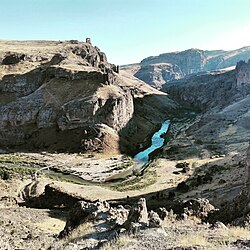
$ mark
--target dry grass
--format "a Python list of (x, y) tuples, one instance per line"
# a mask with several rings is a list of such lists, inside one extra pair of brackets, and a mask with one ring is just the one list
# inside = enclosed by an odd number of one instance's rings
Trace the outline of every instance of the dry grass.
[(202, 225), (199, 221), (195, 220), (190, 220), (186, 221), (176, 221), (174, 222), (168, 221), (164, 223), (164, 228), (167, 234), (168, 242), (170, 247), (194, 247), (194, 246), (202, 248), (200, 249), (216, 250), (227, 249), (231, 249), (233, 243), (239, 239), (246, 240), (250, 240), (250, 230), (246, 228), (238, 227), (230, 227), (223, 229), (212, 229), (207, 225)]
[(135, 249), (135, 246), (137, 242), (138, 241), (131, 236), (126, 234), (123, 234), (115, 240), (110, 242), (109, 242), (99, 249), (104, 250), (130, 250)]
[(91, 234), (96, 232), (93, 226), (94, 226), (93, 223), (89, 222), (87, 222), (82, 224), (81, 224), (66, 237), (66, 242), (74, 242), (76, 239), (83, 238)]
[(65, 225), (65, 220), (60, 219), (56, 218), (48, 218), (43, 221), (34, 224), (38, 227), (38, 228), (47, 233), (51, 233), (58, 234), (62, 231)]
[(182, 247), (198, 246), (207, 247), (205, 248), (211, 247), (211, 243), (209, 242), (208, 241), (205, 235), (204, 236), (202, 232), (198, 233), (197, 233), (191, 236), (190, 234), (182, 235), (179, 236), (179, 246)]
[[(121, 192), (129, 191), (140, 190), (144, 189), (156, 183), (157, 179), (157, 176), (156, 169), (158, 166), (157, 162), (153, 162), (143, 171), (144, 173), (143, 174), (135, 177), (135, 176), (132, 177), (124, 181), (109, 185), (108, 187), (114, 190)], [(125, 173), (126, 171), (128, 172), (132, 171), (130, 169), (123, 172)]]
[(94, 227), (93, 223), (89, 222), (88, 222), (81, 224), (75, 229), (66, 237), (62, 239), (53, 242), (53, 246), (52, 244), (49, 249), (54, 250), (60, 250), (65, 249), (65, 247), (75, 243), (80, 240), (84, 238), (87, 238), (88, 236), (89, 235), (96, 232), (94, 228)]
[(229, 227), (228, 230), (218, 230), (220, 235), (226, 240), (231, 241), (236, 241), (237, 239), (250, 240), (250, 230), (248, 228), (238, 227)]
[(64, 247), (82, 238), (84, 238), (88, 236), (90, 234), (95, 233), (95, 230), (92, 223), (88, 222), (80, 225), (74, 230), (66, 237), (56, 242), (54, 242), (53, 246), (51, 246), (53, 250), (59, 250), (64, 249)]

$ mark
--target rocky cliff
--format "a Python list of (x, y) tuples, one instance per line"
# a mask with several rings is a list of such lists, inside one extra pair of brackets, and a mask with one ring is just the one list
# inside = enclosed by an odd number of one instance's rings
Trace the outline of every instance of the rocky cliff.
[(250, 118), (249, 114), (250, 104), (250, 87), (247, 83), (247, 77), (250, 71), (247, 63), (241, 62), (237, 65), (236, 70), (221, 71), (192, 75), (180, 80), (173, 81), (168, 83), (163, 86), (162, 90), (168, 92), (169, 96), (185, 107), (189, 107), (193, 111), (200, 115), (195, 123), (186, 130), (186, 136), (190, 136), (188, 140), (193, 140), (198, 148), (203, 147), (202, 151), (207, 150), (212, 151), (216, 154), (222, 154), (230, 152), (234, 150), (244, 155), (250, 139), (249, 126)]
[(166, 84), (163, 85), (162, 90), (169, 93), (175, 99), (179, 102), (183, 104), (193, 108), (197, 108), (204, 111), (216, 107), (219, 109), (228, 105), (236, 102), (246, 97), (250, 92), (250, 61), (247, 62), (243, 61), (238, 62), (235, 70), (225, 69), (227, 70), (221, 70), (210, 72), (199, 73), (188, 76), (180, 80), (170, 81)]
[(245, 61), (241, 61), (238, 63), (237, 64), (236, 68), (237, 80), (237, 84), (236, 82), (237, 87), (241, 87), (245, 84), (250, 84), (250, 60), (248, 60), (247, 64)]
[(167, 63), (158, 63), (156, 64), (142, 65), (138, 71), (136, 72), (134, 76), (142, 80), (147, 83), (148, 83), (153, 87), (159, 89), (165, 83), (171, 80), (176, 80), (180, 79), (184, 77), (184, 75), (180, 69), (179, 66)]
[[(182, 78), (187, 75), (207, 71), (211, 71), (230, 67), (236, 65), (238, 61), (243, 60), (248, 60), (250, 57), (250, 47), (245, 47), (237, 50), (227, 51), (221, 50), (207, 51), (196, 49), (191, 49), (179, 52), (174, 52), (161, 54), (158, 56), (153, 56), (143, 59), (140, 63), (140, 67), (134, 75), (139, 78), (151, 85), (151, 86), (158, 87), (169, 81)], [(165, 65), (168, 64), (168, 67)], [(126, 71), (128, 67), (127, 65)]]
[[(64, 42), (30, 41), (19, 42), (15, 41), (1, 41), (0, 58), (0, 143), (2, 147), (18, 146), (24, 148), (67, 150), (103, 150), (103, 149), (119, 151), (122, 143), (119, 134), (127, 135), (135, 133), (138, 125), (133, 118), (135, 111), (135, 100), (137, 92), (141, 93), (140, 99), (149, 94), (160, 94), (151, 90), (151, 92), (135, 85), (116, 73), (116, 67), (108, 62), (104, 53), (89, 43), (85, 43), (74, 41)], [(161, 94), (167, 106), (171, 107), (170, 101), (162, 92)], [(126, 142), (131, 141), (126, 138)]]
[(246, 191), (250, 202), (250, 145), (247, 150), (246, 165), (246, 179), (245, 177)]
[(203, 69), (206, 62), (206, 57), (203, 52), (202, 50), (194, 49), (190, 49), (188, 50), (179, 52), (167, 53), (159, 55), (160, 56), (150, 57), (146, 58), (141, 61), (141, 65), (155, 64), (158, 63), (168, 63), (179, 66), (184, 75), (200, 72)]

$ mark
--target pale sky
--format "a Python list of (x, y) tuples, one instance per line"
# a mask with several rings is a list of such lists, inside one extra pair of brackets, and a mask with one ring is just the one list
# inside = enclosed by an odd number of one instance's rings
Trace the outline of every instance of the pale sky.
[(74, 39), (83, 40), (87, 37), (91, 38), (92, 44), (97, 46), (106, 53), (109, 61), (116, 64), (126, 64), (139, 62), (145, 57), (173, 51), (179, 51), (191, 48), (208, 49), (235, 49), (245, 46), (250, 46), (250, 0), (0, 0), (0, 39), (9, 40), (67, 40)]

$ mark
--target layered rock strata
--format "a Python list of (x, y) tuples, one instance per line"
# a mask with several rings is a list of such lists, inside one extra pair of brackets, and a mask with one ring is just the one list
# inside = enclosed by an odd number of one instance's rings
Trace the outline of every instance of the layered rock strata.
[[(107, 62), (106, 55), (97, 48), (88, 43), (74, 41), (64, 42), (42, 41), (1, 41), (2, 47), (0, 51), (0, 147), (17, 147), (23, 149), (71, 151), (79, 150), (120, 152), (122, 148), (125, 152), (127, 146), (133, 139), (133, 134), (137, 133), (139, 125), (135, 120), (135, 98), (143, 99), (146, 95), (162, 95), (162, 102), (169, 107), (171, 102), (165, 94), (146, 89), (144, 83), (137, 83), (123, 77), (117, 73), (118, 67)], [(145, 136), (152, 129), (143, 127), (140, 136)], [(165, 112), (159, 111), (159, 121), (153, 121), (156, 123), (162, 120)], [(148, 120), (152, 120), (149, 116)]]

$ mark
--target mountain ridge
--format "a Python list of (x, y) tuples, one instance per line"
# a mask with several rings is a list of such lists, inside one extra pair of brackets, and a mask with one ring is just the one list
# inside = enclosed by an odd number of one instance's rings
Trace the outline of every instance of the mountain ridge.
[[(213, 50), (189, 49), (182, 51), (171, 52), (167, 53), (163, 53), (157, 56), (151, 56), (144, 59), (138, 64), (125, 65), (123, 68), (128, 71), (129, 70), (133, 72), (134, 76), (144, 81), (150, 85), (156, 88), (160, 89), (162, 85), (172, 80), (177, 80), (183, 78), (188, 75), (201, 72), (211, 71), (218, 70), (234, 66), (241, 60), (246, 61), (250, 58), (250, 46), (246, 46), (239, 49), (231, 50)], [(168, 68), (163, 66), (167, 63), (167, 64), (171, 65)]]

